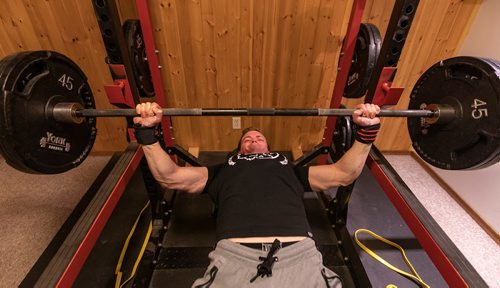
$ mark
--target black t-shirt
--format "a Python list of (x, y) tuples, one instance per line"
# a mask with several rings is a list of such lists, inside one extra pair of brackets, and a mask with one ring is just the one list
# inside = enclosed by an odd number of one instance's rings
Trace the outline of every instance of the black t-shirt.
[(209, 194), (218, 208), (217, 219), (217, 240), (223, 239), (241, 237), (290, 236), (304, 236), (313, 237), (308, 223), (303, 202), (303, 195), (305, 191), (311, 191), (310, 185), (308, 181), (308, 167), (297, 167), (291, 164), (285, 156), (278, 153), (265, 153), (261, 154), (235, 155), (229, 158), (227, 162), (219, 165), (208, 167), (208, 178), (204, 192)]

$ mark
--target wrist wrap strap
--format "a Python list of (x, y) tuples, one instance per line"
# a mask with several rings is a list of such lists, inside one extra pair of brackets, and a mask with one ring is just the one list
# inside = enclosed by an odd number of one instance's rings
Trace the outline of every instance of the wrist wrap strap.
[(357, 141), (366, 144), (370, 144), (374, 142), (376, 138), (378, 132), (380, 128), (380, 124), (374, 124), (376, 125), (372, 125), (363, 127), (358, 127), (358, 130), (356, 131), (355, 138)]
[(135, 130), (134, 133), (136, 139), (139, 144), (146, 145), (154, 144), (154, 143), (158, 142), (156, 130), (156, 126), (154, 127), (148, 127), (136, 126), (134, 125)]

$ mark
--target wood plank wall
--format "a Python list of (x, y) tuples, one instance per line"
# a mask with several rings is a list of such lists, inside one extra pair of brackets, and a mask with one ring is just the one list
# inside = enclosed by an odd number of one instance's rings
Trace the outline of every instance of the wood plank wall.
[[(152, 0), (150, 4), (160, 58), (163, 69), (163, 77), (166, 88), (167, 101), (171, 107), (328, 107), (336, 71), (336, 62), (340, 51), (341, 37), (346, 28), (343, 19), (349, 16), (351, 1), (330, 1), (236, 1), (232, 0), (216, 1), (184, 1)], [(174, 134), (178, 143), (185, 147), (198, 147), (202, 150), (232, 150), (235, 146), (242, 130), (232, 130), (232, 118), (209, 117), (174, 118)], [(253, 126), (260, 127), (267, 134), (273, 149), (288, 150), (293, 146), (301, 146), (308, 150), (320, 140), (324, 119), (281, 118), (275, 117), (242, 118), (242, 127)]]
[[(161, 70), (168, 107), (286, 107), (319, 108), (328, 107), (336, 74), (339, 54), (353, 0), (239, 1), (230, 0), (204, 1), (149, 0), (149, 4), (162, 70)], [(58, 51), (73, 59), (87, 74), (98, 108), (110, 108), (102, 85), (111, 83), (108, 67), (104, 64), (105, 51), (92, 7), (91, 1), (41, 0), (5, 1), (0, 10), (0, 58), (18, 51), (44, 49)], [(401, 59), (395, 85), (407, 88), (397, 108), (405, 107), (410, 89), (424, 70), (438, 60), (455, 55), (480, 5), (480, 0), (444, 0), (440, 1), (422, 0)], [(324, 119), (309, 117), (300, 118), (251, 117), (242, 119), (242, 126), (259, 126), (267, 134), (273, 149), (282, 150), (301, 149), (308, 150), (321, 141), (324, 127)], [(208, 118), (173, 118), (175, 141), (187, 149), (198, 146), (201, 151), (228, 151), (235, 146), (241, 131), (231, 129), (231, 118), (212, 117)], [(123, 119), (98, 119), (99, 136), (94, 146), (93, 152), (119, 151), (125, 147), (125, 123)], [(384, 120), (382, 135), (377, 143), (382, 150), (408, 150), (410, 146), (404, 121), (391, 119), (389, 123)], [(394, 0), (367, 0), (364, 21), (378, 24), (383, 36)], [(122, 20), (136, 16), (133, 0), (117, 0)], [(343, 101), (350, 107), (358, 101)]]

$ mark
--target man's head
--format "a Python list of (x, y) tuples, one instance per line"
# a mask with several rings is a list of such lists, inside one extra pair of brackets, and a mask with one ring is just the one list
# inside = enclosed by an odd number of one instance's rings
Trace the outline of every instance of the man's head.
[(250, 127), (242, 130), (242, 135), (238, 144), (238, 153), (241, 154), (264, 153), (269, 153), (269, 146), (265, 137), (257, 128)]

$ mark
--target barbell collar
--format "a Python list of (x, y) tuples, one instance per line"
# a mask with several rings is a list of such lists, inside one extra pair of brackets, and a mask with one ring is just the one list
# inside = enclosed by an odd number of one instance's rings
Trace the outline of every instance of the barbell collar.
[(70, 103), (57, 103), (52, 109), (52, 115), (47, 115), (48, 117), (52, 116), (54, 120), (59, 122), (70, 123), (81, 124), (85, 120), (84, 117), (78, 116), (76, 115), (78, 111), (84, 110), (83, 106), (78, 103), (72, 102)]
[(434, 116), (425, 118), (425, 124), (430, 125), (438, 123), (447, 123), (459, 117), (459, 115), (457, 115), (457, 110), (450, 105), (442, 104), (439, 105), (435, 104), (423, 104), (422, 109), (427, 110), (429, 110), (434, 112)]

